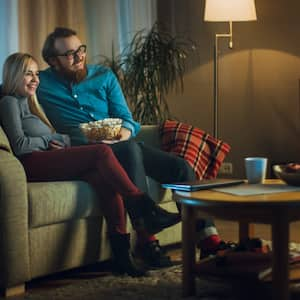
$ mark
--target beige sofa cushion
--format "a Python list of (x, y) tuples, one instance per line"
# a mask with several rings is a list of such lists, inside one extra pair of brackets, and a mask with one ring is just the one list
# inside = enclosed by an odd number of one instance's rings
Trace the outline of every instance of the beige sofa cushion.
[(90, 185), (85, 182), (79, 181), (67, 181), (61, 182), (58, 181), (54, 182), (45, 182), (28, 183), (29, 209), (29, 227), (31, 228), (74, 220), (94, 216), (100, 216), (102, 215), (100, 206), (94, 190), (90, 188)]
[[(81, 181), (57, 181), (55, 182), (37, 182), (28, 184), (29, 212), (29, 227), (32, 228), (74, 220), (89, 217), (102, 216), (101, 208), (95, 192), (88, 183)], [(160, 204), (164, 203), (173, 202), (171, 192), (170, 190), (158, 189), (159, 184), (148, 178), (149, 182), (151, 196), (155, 199), (161, 199)], [(104, 200), (102, 198), (100, 202)]]

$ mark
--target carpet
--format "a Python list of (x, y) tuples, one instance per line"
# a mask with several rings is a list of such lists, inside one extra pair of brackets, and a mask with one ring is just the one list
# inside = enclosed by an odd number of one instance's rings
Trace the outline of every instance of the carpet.
[[(58, 275), (32, 281), (27, 288), (26, 294), (18, 297), (10, 297), (9, 300), (38, 300), (42, 299), (57, 300), (97, 300), (101, 299), (120, 300), (166, 300), (177, 300), (182, 299), (181, 288), (181, 265), (177, 265), (165, 269), (150, 271), (150, 276), (141, 278), (132, 278), (128, 276), (115, 276), (108, 272), (101, 272), (90, 270), (86, 271), (74, 272), (69, 271)], [(269, 294), (269, 289), (258, 285), (257, 282), (253, 282), (212, 277), (211, 276), (204, 279), (197, 278), (197, 295), (193, 297), (188, 297), (184, 299), (189, 300), (199, 299), (203, 300), (225, 300), (270, 299)]]
[[(101, 272), (80, 272), (76, 275), (72, 272), (48, 279), (44, 279), (35, 280), (28, 286), (26, 294), (18, 297), (10, 297), (9, 300), (95, 300), (103, 299), (116, 300), (182, 300), (181, 287), (181, 265), (177, 265), (172, 267), (160, 270), (152, 271), (149, 277), (139, 278), (132, 278), (128, 276), (115, 276), (109, 273)], [(196, 285), (197, 291), (196, 296), (183, 298), (187, 300), (193, 300), (197, 299), (206, 300), (250, 300), (271, 299), (270, 292), (270, 286), (242, 280), (237, 280), (212, 277), (211, 276), (204, 279), (197, 278)], [(291, 299), (300, 299), (300, 285), (294, 285)]]
[[(150, 277), (134, 278), (127, 276), (116, 276), (111, 273), (109, 264), (98, 264), (64, 272), (33, 280), (26, 286), (26, 294), (21, 296), (14, 297), (10, 297), (9, 300), (97, 300), (101, 299), (118, 300), (182, 300), (181, 277), (182, 277), (181, 262), (181, 251), (179, 250), (180, 254), (171, 258), (178, 263), (171, 267), (163, 269), (150, 271)], [(266, 300), (271, 299), (270, 284), (266, 283), (263, 284), (255, 280), (245, 280), (245, 278), (231, 278), (211, 276), (206, 275), (196, 279), (196, 296), (183, 299), (190, 300), (200, 299), (203, 300), (258, 300), (262, 299)], [(300, 299), (300, 282), (292, 284), (292, 295), (291, 299)], [(299, 253), (298, 245), (290, 245), (291, 250), (295, 250)], [(6, 299), (0, 297), (1, 300)]]

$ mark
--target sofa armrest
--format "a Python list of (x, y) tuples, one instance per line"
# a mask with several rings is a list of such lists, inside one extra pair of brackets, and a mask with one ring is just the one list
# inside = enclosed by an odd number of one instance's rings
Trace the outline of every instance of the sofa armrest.
[(9, 152), (12, 152), (8, 139), (5, 133), (4, 132), (2, 127), (0, 125), (0, 149), (5, 150)]
[(11, 153), (5, 150), (0, 150), (0, 286), (5, 288), (29, 281), (30, 277), (29, 264), (28, 209), (27, 182), (25, 172), (19, 160)]
[(144, 142), (144, 143), (153, 147), (160, 148), (160, 142), (159, 129), (158, 125), (143, 125), (139, 134), (137, 135), (136, 140), (139, 141)]

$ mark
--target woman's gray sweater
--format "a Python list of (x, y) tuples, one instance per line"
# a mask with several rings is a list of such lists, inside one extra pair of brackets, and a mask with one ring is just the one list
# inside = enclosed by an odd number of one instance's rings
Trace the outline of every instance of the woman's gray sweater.
[(18, 156), (35, 151), (42, 151), (48, 149), (48, 145), (51, 140), (57, 140), (64, 143), (64, 136), (57, 133), (52, 133), (50, 128), (36, 116), (30, 112), (27, 97), (4, 96), (0, 101), (0, 120), (3, 128), (8, 138), (13, 151), (17, 157)]

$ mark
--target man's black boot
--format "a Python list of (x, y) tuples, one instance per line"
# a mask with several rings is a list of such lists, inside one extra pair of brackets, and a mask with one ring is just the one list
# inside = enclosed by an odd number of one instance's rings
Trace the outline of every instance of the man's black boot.
[(162, 208), (151, 199), (148, 195), (144, 194), (139, 197), (129, 198), (125, 198), (125, 206), (131, 219), (132, 224), (135, 229), (145, 229), (148, 233), (152, 234), (156, 234), (164, 229), (174, 225), (181, 221), (181, 217), (179, 213), (173, 213), (169, 212)]
[(140, 245), (137, 245), (136, 249), (135, 250), (135, 255), (143, 260), (143, 261), (147, 266), (148, 268), (153, 269), (163, 268), (173, 266), (174, 264), (171, 260), (170, 256), (167, 255), (165, 250), (161, 247), (158, 240), (153, 240), (155, 241), (149, 241), (144, 244)]
[(130, 252), (130, 234), (113, 234), (109, 236), (112, 251), (113, 255), (113, 262), (114, 272), (121, 274), (127, 274), (133, 277), (140, 277), (148, 275), (147, 271), (141, 267), (137, 266)]
[(180, 222), (181, 220), (181, 215), (178, 213), (172, 213), (162, 208), (151, 199), (152, 198), (147, 197), (148, 199), (149, 200), (145, 200), (146, 208), (145, 223), (146, 221), (148, 233), (150, 233), (154, 234), (159, 232), (164, 229), (172, 226)]

